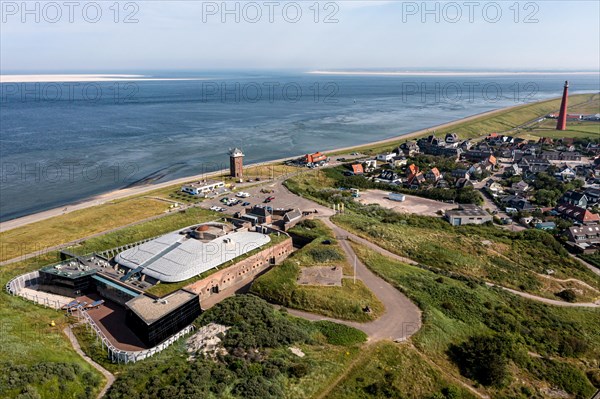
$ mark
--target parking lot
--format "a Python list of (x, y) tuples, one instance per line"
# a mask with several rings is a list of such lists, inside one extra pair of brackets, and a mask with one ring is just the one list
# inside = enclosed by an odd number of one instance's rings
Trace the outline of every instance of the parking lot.
[(415, 196), (405, 195), (405, 201), (403, 202), (395, 201), (388, 199), (389, 192), (378, 190), (369, 190), (365, 191), (361, 191), (360, 196), (357, 200), (364, 204), (378, 204), (383, 207), (389, 209), (402, 213), (409, 213), (427, 216), (441, 216), (436, 213), (441, 210), (444, 211), (457, 208), (457, 204), (446, 203)]
[[(259, 205), (268, 205), (275, 209), (278, 208), (288, 209), (293, 208), (301, 211), (312, 212), (316, 210), (318, 215), (333, 215), (333, 210), (299, 197), (295, 195), (285, 188), (279, 179), (273, 182), (256, 185), (252, 187), (245, 187), (242, 191), (251, 195), (247, 198), (237, 198), (234, 192), (212, 199), (207, 199), (200, 204), (201, 207), (208, 209), (214, 206), (225, 208), (224, 213), (228, 214), (232, 214), (250, 206)], [(230, 206), (224, 205), (221, 201), (222, 198), (233, 198), (238, 199), (241, 201), (238, 205)], [(267, 197), (275, 197), (269, 203), (264, 203)], [(249, 203), (249, 205), (241, 206), (245, 202)]]

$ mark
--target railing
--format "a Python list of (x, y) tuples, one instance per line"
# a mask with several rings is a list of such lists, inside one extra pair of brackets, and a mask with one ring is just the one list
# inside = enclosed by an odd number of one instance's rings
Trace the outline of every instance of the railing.
[[(114, 346), (97, 324), (86, 311), (80, 308), (69, 310), (69, 312), (77, 317), (80, 321), (85, 321), (90, 332), (94, 332), (97, 339), (101, 341), (102, 349), (106, 348), (109, 359), (114, 363), (130, 363), (139, 361), (150, 357), (162, 351), (171, 345), (180, 338), (193, 331), (195, 326), (189, 325), (157, 346), (147, 349), (139, 351), (128, 351), (119, 349)], [(10, 295), (19, 296), (38, 304), (58, 310), (63, 306), (70, 302), (72, 298), (67, 298), (63, 301), (35, 295), (32, 295), (22, 291), (23, 288), (36, 286), (39, 278), (39, 270), (18, 276), (12, 279), (6, 284), (5, 289)]]
[(15, 277), (6, 284), (6, 290), (9, 294), (19, 296), (25, 299), (40, 305), (54, 309), (59, 309), (66, 304), (71, 301), (70, 297), (63, 300), (59, 299), (59, 296), (53, 295), (56, 298), (51, 298), (47, 296), (27, 293), (22, 291), (25, 288), (31, 287), (32, 290), (35, 290), (38, 283), (39, 271), (36, 271)]
[(78, 313), (84, 320), (100, 341), (103, 349), (106, 347), (109, 359), (114, 363), (131, 363), (146, 359), (160, 352), (170, 346), (180, 338), (194, 330), (194, 326), (190, 325), (160, 344), (151, 348), (139, 351), (128, 351), (116, 348), (109, 340), (103, 332), (87, 312), (80, 310)]

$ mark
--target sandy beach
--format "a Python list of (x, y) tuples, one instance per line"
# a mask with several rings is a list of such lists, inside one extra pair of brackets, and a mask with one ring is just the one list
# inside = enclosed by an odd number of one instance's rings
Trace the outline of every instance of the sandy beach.
[(104, 82), (127, 81), (157, 81), (174, 80), (172, 81), (205, 80), (202, 78), (155, 78), (144, 75), (103, 74), (74, 74), (70, 75), (64, 74), (47, 74), (43, 75), (0, 75), (0, 83), (47, 83), (70, 82)]
[[(180, 178), (159, 183), (116, 190), (105, 193), (74, 203), (7, 221), (0, 223), (0, 232), (5, 231), (78, 210), (87, 208), (131, 196), (144, 194), (151, 191), (185, 183), (218, 176), (223, 174), (225, 170), (219, 170), (214, 172)], [(492, 116), (498, 113), (523, 106), (523, 104), (513, 106), (477, 114), (450, 122), (426, 128), (406, 134), (368, 143), (355, 145), (331, 150), (324, 150), (325, 153), (338, 153), (346, 151), (350, 151), (367, 146), (375, 146), (412, 138), (429, 132), (433, 130), (446, 128), (484, 116)], [(266, 162), (245, 165), (245, 167), (259, 166), (282, 162), (288, 160), (297, 158), (305, 154), (299, 154), (295, 156), (273, 160)], [(546, 99), (545, 101), (549, 101), (553, 99)]]

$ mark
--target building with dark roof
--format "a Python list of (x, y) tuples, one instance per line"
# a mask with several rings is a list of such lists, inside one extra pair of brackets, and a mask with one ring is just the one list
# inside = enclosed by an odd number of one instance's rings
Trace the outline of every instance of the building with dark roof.
[(445, 216), (449, 223), (454, 226), (458, 226), (470, 224), (481, 224), (492, 221), (492, 216), (480, 207), (475, 205), (466, 204), (460, 205), (458, 209), (453, 210), (449, 210), (445, 212)]

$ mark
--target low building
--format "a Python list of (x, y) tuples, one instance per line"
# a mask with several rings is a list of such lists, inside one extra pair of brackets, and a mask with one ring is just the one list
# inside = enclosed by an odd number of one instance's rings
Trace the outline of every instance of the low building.
[(570, 190), (565, 192), (558, 202), (559, 204), (563, 204), (572, 205), (583, 208), (587, 208), (588, 204), (588, 200), (587, 196), (583, 193), (578, 192)]
[(594, 253), (600, 250), (600, 225), (592, 225), (590, 226), (574, 226), (569, 228), (567, 232), (569, 243), (577, 252), (589, 254), (590, 253)]
[(364, 174), (363, 164), (358, 163), (356, 164), (351, 165), (352, 167), (352, 172), (356, 175), (360, 175)]
[(201, 181), (187, 184), (182, 186), (181, 191), (193, 195), (199, 196), (206, 195), (217, 190), (225, 187), (224, 181), (214, 181), (204, 180), (206, 181)]
[(315, 152), (317, 153), (310, 154), (306, 154), (304, 157), (304, 163), (309, 164), (314, 164), (327, 161), (327, 156), (324, 154), (320, 152)]
[(445, 215), (450, 224), (454, 226), (458, 226), (470, 224), (481, 224), (492, 221), (492, 216), (480, 207), (476, 205), (466, 205), (460, 205), (458, 209), (446, 211)]
[(397, 154), (394, 152), (385, 152), (387, 153), (382, 153), (377, 155), (376, 158), (377, 161), (388, 162), (392, 161), (398, 154)]
[(572, 205), (562, 204), (556, 207), (556, 211), (564, 218), (569, 219), (582, 224), (595, 223), (600, 222), (600, 216), (589, 211), (583, 208)]
[(137, 296), (126, 303), (125, 305), (127, 309), (126, 318), (126, 323), (144, 343), (151, 347), (155, 346), (189, 325), (201, 314), (201, 308), (198, 294), (182, 289), (175, 292), (165, 297), (157, 299), (144, 295)]
[(552, 230), (556, 229), (556, 224), (553, 222), (541, 222), (535, 224), (535, 228), (539, 230)]

